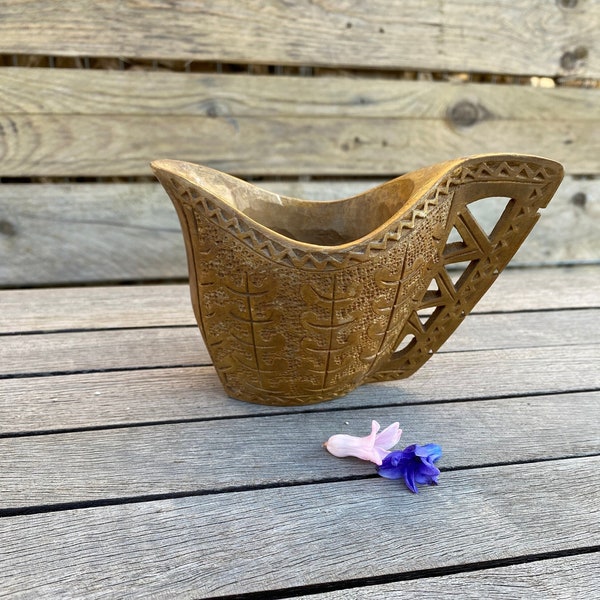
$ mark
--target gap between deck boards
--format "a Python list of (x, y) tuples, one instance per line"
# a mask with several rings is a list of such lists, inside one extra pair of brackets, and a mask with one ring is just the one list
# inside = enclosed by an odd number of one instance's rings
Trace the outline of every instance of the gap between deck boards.
[[(37, 591), (51, 592), (57, 584), (82, 593), (109, 584), (114, 595), (129, 589), (132, 597), (168, 591), (187, 597), (241, 596), (254, 592), (286, 594), (332, 585), (341, 586), (390, 581), (414, 575), (427, 577), (481, 565), (486, 568), (521, 561), (598, 552), (598, 505), (594, 501), (592, 475), (597, 472), (599, 458), (583, 458), (549, 463), (475, 469), (445, 474), (444, 484), (415, 496), (388, 480), (352, 481), (319, 485), (313, 490), (304, 486), (148, 502), (0, 519), (0, 536), (8, 555), (8, 581), (33, 563), (44, 578), (30, 581)], [(138, 585), (144, 573), (157, 565), (169, 565), (164, 578), (145, 579), (143, 588)], [(101, 555), (103, 568), (98, 571), (98, 538), (112, 540)], [(60, 581), (44, 575), (60, 563)], [(399, 518), (393, 522), (380, 512), (385, 508)], [(558, 519), (561, 530), (549, 526)], [(352, 535), (352, 552), (348, 548), (348, 535)], [(268, 530), (279, 533), (260, 536)]]
[[(150, 421), (144, 421), (64, 428), (42, 429), (27, 431), (0, 431), (0, 440), (10, 438), (31, 437), (123, 429), (130, 429), (182, 424), (187, 424), (245, 419), (254, 419), (267, 416), (274, 417), (293, 415), (324, 413), (335, 413), (348, 411), (350, 407), (341, 405), (337, 406), (330, 403), (321, 406), (311, 405), (304, 407), (294, 407), (282, 408), (253, 405), (258, 411), (262, 408), (269, 411), (249, 413), (166, 419)], [(485, 402), (502, 400), (521, 399), (578, 394), (592, 394), (600, 392), (600, 387), (572, 389), (562, 391), (544, 391), (473, 397), (461, 397), (444, 399), (401, 402), (385, 404), (385, 408), (397, 408), (409, 406), (434, 406), (440, 404), (453, 404), (467, 402)], [(351, 410), (364, 411), (381, 409), (382, 405), (372, 404), (372, 405), (355, 406)]]
[[(4, 337), (0, 350), (0, 379), (30, 376), (49, 376), (124, 370), (186, 366), (206, 366), (211, 364), (210, 357), (197, 328), (193, 327), (160, 328), (155, 328), (84, 331), (69, 333), (34, 334)], [(600, 319), (597, 315), (599, 309), (588, 308), (572, 311), (564, 310), (547, 312), (480, 315), (470, 315), (436, 354), (466, 351), (495, 350), (577, 345), (593, 336)]]
[[(316, 480), (302, 480), (286, 482), (269, 483), (249, 486), (233, 486), (210, 490), (196, 491), (186, 491), (125, 497), (35, 505), (15, 507), (0, 508), (0, 519), (27, 515), (31, 515), (124, 505), (187, 498), (192, 498), (225, 494), (262, 491), (266, 490), (340, 483), (374, 479), (378, 478), (377, 474), (366, 474), (324, 478)], [(456, 472), (472, 470), (525, 465), (600, 457), (600, 452), (560, 457), (509, 461), (452, 467), (439, 467), (442, 473)]]
[[(416, 570), (411, 572), (380, 576), (351, 579), (339, 582), (329, 582), (265, 592), (255, 592), (223, 596), (214, 596), (204, 600), (284, 600), (290, 598), (298, 598), (320, 600), (338, 600), (344, 596), (330, 595), (335, 592), (342, 591), (360, 590), (366, 593), (376, 586), (381, 587), (395, 583), (447, 578), (455, 575), (466, 574), (527, 565), (544, 561), (554, 561), (571, 557), (580, 557), (600, 552), (600, 545), (575, 548), (563, 551), (547, 552), (493, 560), (436, 568)], [(432, 593), (428, 584), (427, 589), (420, 590), (420, 594)], [(423, 598), (422, 595), (410, 595), (411, 599)], [(379, 598), (387, 598), (384, 590)], [(402, 594), (403, 598), (409, 599), (406, 594)]]

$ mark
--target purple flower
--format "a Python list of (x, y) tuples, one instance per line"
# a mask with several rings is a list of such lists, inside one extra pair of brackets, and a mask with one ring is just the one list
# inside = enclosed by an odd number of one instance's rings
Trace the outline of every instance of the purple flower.
[(437, 481), (440, 471), (433, 463), (441, 457), (442, 453), (441, 447), (436, 444), (419, 445), (413, 444), (400, 451), (393, 451), (386, 456), (377, 470), (380, 476), (391, 479), (398, 479), (403, 478), (408, 488), (414, 493), (418, 493), (417, 484), (437, 485)]

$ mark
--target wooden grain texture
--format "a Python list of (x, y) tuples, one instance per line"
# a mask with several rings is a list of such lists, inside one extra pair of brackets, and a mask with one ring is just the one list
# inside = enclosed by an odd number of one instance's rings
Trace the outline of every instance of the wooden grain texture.
[(95, 370), (140, 368), (210, 364), (210, 359), (197, 327), (188, 327), (76, 332), (17, 336), (9, 336), (2, 339), (0, 350), (0, 375), (14, 374), (61, 373)]
[[(63, 330), (176, 326), (196, 325), (191, 302), (189, 285), (185, 284), (175, 284), (105, 286), (81, 287), (17, 289), (2, 290), (0, 294), (1, 313), (0, 318), (0, 333), (41, 332)], [(579, 279), (582, 302), (586, 303), (585, 296), (592, 279), (585, 283), (586, 276), (582, 273)], [(600, 276), (600, 269), (582, 266), (575, 269), (590, 270), (590, 277)], [(588, 302), (594, 302), (593, 297), (588, 297)]]
[[(45, 332), (61, 330), (150, 327), (195, 325), (188, 284), (148, 285), (112, 286), (77, 287), (3, 290), (1, 296), (0, 333)], [(506, 312), (576, 308), (600, 308), (600, 267), (593, 265), (580, 265), (572, 267), (530, 268), (525, 271), (519, 269), (506, 269), (476, 306), (474, 312)]]
[(594, 144), (599, 129), (599, 90), (570, 87), (549, 89), (525, 86), (329, 77), (310, 78), (71, 69), (0, 68), (0, 99), (2, 103), (0, 156), (3, 160), (0, 175), (116, 175), (149, 174), (148, 162), (159, 157), (183, 158), (242, 174), (394, 174), (459, 155), (498, 151), (502, 147), (535, 154), (548, 155), (565, 163), (569, 173), (597, 173), (600, 169), (586, 145)]
[(5, 584), (0, 592), (4, 597), (51, 596), (96, 598), (107, 597), (166, 597), (193, 598), (252, 592), (410, 572), (414, 570), (452, 566), (590, 546), (600, 543), (600, 527), (597, 476), (600, 458), (594, 457), (444, 473), (443, 485), (411, 495), (396, 481), (374, 479), (219, 494), (4, 518), (0, 520), (0, 540)]
[[(196, 326), (185, 327), (82, 331), (41, 334), (11, 335), (0, 338), (0, 376), (82, 372), (93, 370), (148, 368), (201, 365), (212, 364), (207, 349)], [(583, 309), (574, 311), (471, 315), (461, 324), (460, 328), (442, 347), (440, 352), (457, 352), (499, 349), (535, 348), (561, 346), (576, 346), (584, 340), (594, 342), (600, 339), (600, 309)]]
[(222, 118), (173, 115), (79, 115), (15, 114), (1, 116), (0, 125), (5, 133), (0, 141), (0, 176), (105, 176), (150, 175), (149, 162), (154, 159), (173, 158), (204, 164), (222, 171), (243, 175), (384, 175), (409, 171), (456, 157), (497, 152), (499, 148), (524, 154), (548, 156), (562, 163), (569, 174), (592, 174), (600, 172), (599, 121), (483, 120), (467, 128), (453, 128), (444, 120), (422, 119), (335, 117), (310, 118), (291, 116), (277, 116)]
[[(1, 184), (0, 190), (0, 285), (13, 286), (84, 282), (129, 281), (188, 277), (182, 234), (175, 211), (162, 188), (157, 184), (120, 184)], [(531, 234), (512, 261), (511, 265), (552, 264), (600, 261), (600, 179), (577, 179), (567, 176)], [(310, 199), (332, 199), (352, 196), (378, 184), (381, 180), (344, 180), (259, 182), (261, 186), (281, 194)], [(489, 218), (482, 203), (482, 218)]]
[(39, 283), (43, 284), (74, 281), (123, 280), (180, 277), (187, 271), (183, 239), (173, 207), (166, 196), (158, 194), (158, 186), (141, 184), (69, 185), (12, 185), (0, 184), (0, 220), (5, 224), (0, 237), (0, 280), (18, 285)]
[(227, 397), (212, 367), (197, 367), (75, 374), (62, 376), (21, 378), (0, 381), (0, 433), (5, 435), (19, 433), (184, 420), (268, 415), (273, 414), (420, 404), (443, 401), (526, 396), (595, 390), (600, 389), (600, 372), (594, 366), (600, 363), (600, 343), (582, 344), (577, 346), (509, 349), (438, 354), (411, 378), (398, 382), (378, 383), (361, 386), (351, 393), (331, 403), (298, 408), (289, 407), (285, 409), (245, 403)]
[(600, 597), (600, 585), (596, 573), (599, 561), (598, 553), (594, 553), (543, 560), (491, 569), (482, 569), (432, 578), (422, 578), (379, 585), (372, 585), (316, 594), (297, 596), (298, 600), (362, 600), (367, 597), (371, 600), (387, 600), (391, 599), (418, 600), (429, 598), (453, 600), (457, 598), (468, 600), (479, 600), (484, 597), (496, 600), (513, 600), (517, 598), (525, 598), (535, 600), (574, 600), (574, 598), (591, 598)]
[(452, 109), (467, 102), (475, 120), (511, 120), (552, 122), (559, 121), (585, 121), (594, 125), (600, 118), (597, 113), (600, 91), (593, 88), (563, 86), (548, 88), (524, 85), (473, 83), (461, 81), (441, 81), (386, 79), (380, 76), (342, 77), (323, 76), (309, 77), (188, 73), (165, 71), (81, 69), (61, 69), (9, 67), (0, 69), (0, 105), (4, 114), (89, 115), (176, 115), (201, 116), (234, 120), (240, 117), (342, 117), (453, 120)]
[[(335, 459), (320, 446), (333, 434), (368, 435), (372, 418), (385, 425), (399, 421), (404, 432), (399, 448), (415, 443), (437, 442), (444, 450), (444, 459), (438, 465), (448, 468), (571, 457), (600, 453), (597, 426), (600, 419), (600, 396), (600, 392), (498, 400), (459, 402), (362, 410), (348, 410), (282, 415), (258, 419), (246, 418), (37, 436), (0, 439), (0, 470), (3, 474), (0, 510), (21, 506), (135, 497), (156, 494), (211, 492), (241, 486), (259, 486), (324, 481), (334, 477), (347, 478), (375, 473), (373, 464), (355, 459)], [(569, 413), (568, 426), (563, 420), (565, 412)], [(270, 455), (278, 460), (265, 460)]]
[(242, 63), (342, 66), (423, 70), (445, 70), (519, 74), (599, 76), (597, 24), (600, 19), (600, 7), (595, 0), (580, 2), (575, 5), (550, 3), (538, 0), (520, 6), (507, 0), (478, 2), (476, 10), (467, 0), (426, 1), (374, 0), (362, 4), (348, 0), (334, 3), (298, 1), (294, 2), (213, 0), (209, 6), (199, 0), (176, 4), (160, 0), (122, 3), (115, 0), (99, 3), (70, 0), (61, 3), (60, 12), (51, 1), (12, 1), (4, 3), (0, 12), (0, 52), (9, 53), (78, 56), (111, 56), (165, 58)]

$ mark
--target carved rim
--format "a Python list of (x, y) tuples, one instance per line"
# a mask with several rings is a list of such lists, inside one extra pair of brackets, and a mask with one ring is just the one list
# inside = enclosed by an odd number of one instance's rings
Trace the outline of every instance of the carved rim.
[[(198, 185), (184, 176), (163, 170), (159, 165), (154, 171), (162, 171), (162, 181), (175, 191), (174, 196), (186, 196), (190, 204), (196, 209), (196, 213), (227, 232), (252, 250), (271, 261), (291, 267), (309, 270), (330, 270), (344, 268), (369, 260), (372, 256), (386, 251), (390, 242), (395, 242), (407, 235), (442, 202), (451, 200), (455, 188), (464, 183), (479, 181), (504, 181), (545, 182), (562, 178), (563, 170), (560, 164), (542, 157), (511, 154), (497, 155), (479, 155), (438, 165), (442, 170), (446, 164), (448, 169), (432, 183), (428, 191), (407, 210), (405, 206), (383, 224), (362, 238), (338, 246), (323, 246), (297, 241), (269, 229), (217, 197), (203, 190), (201, 195), (198, 191)], [(202, 210), (197, 209), (198, 205), (202, 205)]]

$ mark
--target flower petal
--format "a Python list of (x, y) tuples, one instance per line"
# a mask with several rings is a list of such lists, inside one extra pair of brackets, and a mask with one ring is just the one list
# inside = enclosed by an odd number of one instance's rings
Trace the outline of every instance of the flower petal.
[(389, 426), (376, 436), (375, 445), (380, 448), (384, 450), (388, 450), (397, 444), (401, 437), (402, 431), (399, 427), (399, 423), (395, 422)]
[(403, 451), (393, 451), (386, 456), (382, 461), (382, 465), (378, 467), (377, 471), (380, 476), (390, 479), (398, 479), (404, 477), (405, 469), (405, 461), (403, 461)]
[(406, 472), (404, 477), (405, 483), (409, 490), (416, 494), (418, 491), (415, 480), (415, 472), (413, 468), (408, 468)]
[(332, 435), (323, 446), (332, 454), (337, 457), (355, 456), (355, 452), (359, 450), (362, 443), (362, 438), (343, 434)]
[(422, 446), (415, 445), (415, 455), (421, 457), (427, 457), (429, 460), (429, 462), (434, 462), (438, 460), (442, 455), (442, 450), (440, 446), (436, 444), (430, 443)]
[(329, 452), (335, 456), (342, 457), (352, 456), (375, 463), (376, 465), (380, 465), (383, 458), (387, 453), (387, 451), (382, 451), (374, 447), (377, 434), (380, 428), (379, 423), (373, 419), (371, 432), (368, 436), (362, 437), (351, 436), (346, 434), (338, 434), (330, 437), (324, 445)]
[(409, 490), (418, 494), (417, 484), (437, 485), (437, 481), (440, 471), (433, 463), (442, 455), (440, 446), (433, 444), (428, 444), (424, 446), (413, 444), (400, 451), (392, 451), (383, 459), (382, 464), (376, 471), (385, 478), (394, 479), (403, 478)]

